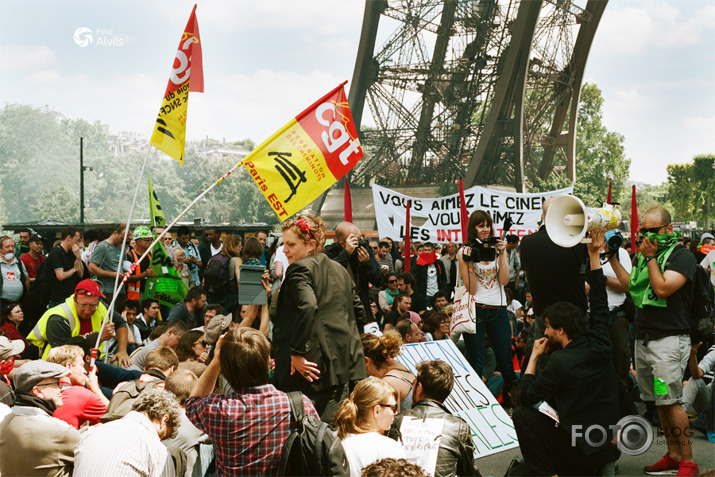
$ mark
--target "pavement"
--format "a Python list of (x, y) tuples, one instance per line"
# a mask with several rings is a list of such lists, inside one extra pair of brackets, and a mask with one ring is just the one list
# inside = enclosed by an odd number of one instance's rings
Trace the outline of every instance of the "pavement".
[[(622, 455), (617, 462), (618, 470), (616, 474), (618, 477), (643, 476), (643, 467), (656, 463), (667, 451), (665, 436), (657, 436), (657, 429), (653, 426), (653, 433), (654, 439), (653, 443), (645, 453), (637, 456)], [(507, 468), (513, 458), (523, 459), (519, 448), (514, 448), (509, 450), (478, 459), (477, 463), (483, 476), (490, 476), (499, 477), (504, 476)], [(699, 467), (701, 473), (707, 470), (715, 469), (715, 444), (708, 441), (706, 436), (693, 428), (691, 442), (694, 460)], [(642, 403), (636, 403), (641, 416), (645, 409)]]

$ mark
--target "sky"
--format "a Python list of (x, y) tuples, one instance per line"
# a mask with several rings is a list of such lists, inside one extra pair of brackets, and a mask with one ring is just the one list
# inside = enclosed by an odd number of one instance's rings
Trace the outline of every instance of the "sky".
[[(167, 82), (170, 68), (194, 1), (80, 0), (0, 1), (0, 104), (26, 104), (53, 109), (74, 120), (79, 118), (108, 124), (111, 132), (133, 131), (150, 136)], [(210, 0), (198, 2), (197, 15), (203, 47), (205, 93), (192, 93), (189, 100), (187, 139), (210, 137), (230, 141), (249, 138), (258, 143), (339, 83), (351, 79), (360, 38), (364, 2), (359, 0)], [(700, 0), (622, 0), (609, 2), (599, 26), (586, 68), (585, 81), (599, 85), (605, 99), (603, 121), (607, 129), (624, 134), (626, 155), (632, 160), (630, 180), (654, 184), (667, 180), (666, 164), (689, 162), (694, 155), (715, 152), (715, 2)], [(92, 42), (80, 47), (90, 35)]]

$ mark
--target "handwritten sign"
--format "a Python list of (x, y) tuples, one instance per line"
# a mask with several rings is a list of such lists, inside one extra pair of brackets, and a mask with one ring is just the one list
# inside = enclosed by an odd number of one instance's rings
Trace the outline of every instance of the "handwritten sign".
[[(427, 198), (411, 197), (389, 189), (373, 184), (372, 191), (379, 236), (400, 240), (405, 238), (405, 217), (407, 200), (411, 201), (411, 225), (409, 233), (412, 240), (439, 243), (462, 243), (459, 194), (436, 198)], [(537, 230), (544, 202), (548, 197), (572, 193), (573, 187), (541, 193), (519, 193), (502, 191), (476, 186), (465, 190), (465, 201), (468, 214), (476, 210), (486, 210), (494, 221), (495, 233), (499, 235), (504, 221), (507, 217), (511, 217), (513, 224), (508, 233), (523, 237)]]
[(518, 447), (517, 436), (510, 418), (451, 340), (440, 340), (430, 342), (404, 344), (401, 355), (395, 358), (406, 366), (413, 374), (417, 374), (415, 366), (422, 361), (433, 360), (443, 360), (451, 365), (454, 375), (454, 387), (444, 404), (453, 414), (461, 417), (469, 424), (475, 446), (475, 457), (481, 457)]
[(400, 429), (401, 435), (401, 440), (408, 461), (419, 466), (429, 475), (434, 477), (439, 449), (444, 422), (444, 418), (427, 418), (423, 419), (407, 416), (405, 416), (402, 421)]

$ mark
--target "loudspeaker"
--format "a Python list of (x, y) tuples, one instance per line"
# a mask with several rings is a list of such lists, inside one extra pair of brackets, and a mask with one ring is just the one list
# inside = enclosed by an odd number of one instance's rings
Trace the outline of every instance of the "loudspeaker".
[(611, 204), (605, 204), (600, 208), (586, 207), (579, 198), (569, 195), (563, 195), (552, 198), (545, 219), (545, 224), (547, 232), (552, 241), (562, 247), (570, 248), (581, 242), (589, 231), (603, 228), (612, 229), (617, 228), (621, 221), (620, 212)]

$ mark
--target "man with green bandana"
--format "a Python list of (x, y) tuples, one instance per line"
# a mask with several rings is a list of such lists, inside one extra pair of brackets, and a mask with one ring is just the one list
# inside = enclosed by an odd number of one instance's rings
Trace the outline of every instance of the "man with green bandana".
[(636, 336), (635, 352), (637, 383), (643, 400), (655, 401), (661, 423), (666, 435), (668, 451), (660, 461), (643, 469), (645, 473), (651, 475), (674, 474), (677, 470), (677, 475), (696, 475), (699, 467), (693, 462), (688, 419), (683, 407), (683, 392), (682, 381), (690, 350), (690, 329), (689, 312), (691, 304), (696, 263), (692, 253), (685, 247), (678, 244), (679, 234), (674, 234), (669, 212), (660, 206), (647, 211), (642, 220), (640, 227), (641, 242), (634, 266), (629, 277), (618, 261), (612, 261), (613, 268), (622, 284), (628, 281), (629, 291), (636, 305)]

